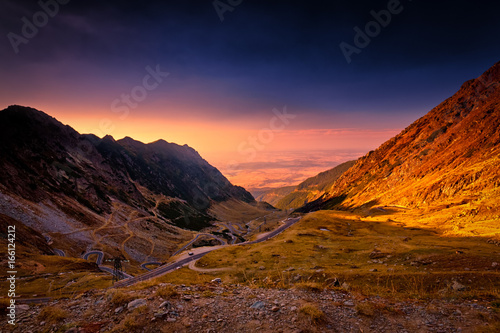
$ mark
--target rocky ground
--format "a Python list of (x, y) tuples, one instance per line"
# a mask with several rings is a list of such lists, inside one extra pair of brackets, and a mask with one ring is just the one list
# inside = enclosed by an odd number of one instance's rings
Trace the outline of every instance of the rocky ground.
[(18, 307), (17, 325), (12, 329), (3, 318), (0, 332), (126, 332), (336, 332), (495, 332), (498, 327), (498, 310), (491, 301), (469, 300), (393, 301), (376, 297), (366, 297), (340, 290), (319, 292), (293, 289), (283, 290), (254, 288), (213, 282), (208, 284), (195, 286), (175, 286), (164, 284), (140, 290), (125, 290), (88, 293), (74, 299), (63, 299), (40, 305), (22, 305)]

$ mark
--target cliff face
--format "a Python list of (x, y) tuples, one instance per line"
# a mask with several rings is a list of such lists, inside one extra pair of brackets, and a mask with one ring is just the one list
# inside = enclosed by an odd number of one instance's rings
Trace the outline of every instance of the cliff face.
[(418, 207), (424, 205), (454, 205), (496, 195), (500, 182), (500, 130), (500, 62), (476, 79), (465, 82), (457, 93), (436, 107), (396, 136), (362, 158), (333, 184), (320, 199), (303, 207), (303, 211), (337, 207), (352, 208), (368, 204), (399, 205), (409, 207)]

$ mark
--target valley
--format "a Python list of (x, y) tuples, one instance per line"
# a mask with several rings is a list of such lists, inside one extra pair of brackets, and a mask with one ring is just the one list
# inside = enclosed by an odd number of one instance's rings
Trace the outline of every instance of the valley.
[[(270, 190), (259, 197), (273, 202), (257, 201), (244, 189), (231, 183), (193, 149), (161, 140), (146, 144), (127, 137), (117, 141), (109, 136), (101, 138), (77, 132), (39, 110), (13, 105), (0, 112), (1, 168), (8, 172), (0, 174), (0, 225), (16, 227), (17, 294), (19, 298), (19, 325), (12, 331), (69, 332), (359, 332), (498, 332), (500, 328), (500, 131), (500, 62), (475, 79), (465, 82), (459, 91), (376, 149), (354, 161), (343, 163), (293, 187)], [(118, 257), (122, 259), (125, 278), (113, 283), (110, 262)], [(2, 311), (6, 311), (7, 299), (2, 297)], [(7, 247), (7, 238), (1, 237), (0, 245)]]

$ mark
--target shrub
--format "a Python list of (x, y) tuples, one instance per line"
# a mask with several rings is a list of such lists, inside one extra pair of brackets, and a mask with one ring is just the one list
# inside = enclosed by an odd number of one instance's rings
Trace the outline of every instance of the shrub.
[(124, 305), (129, 302), (133, 300), (134, 298), (133, 296), (126, 293), (122, 291), (116, 290), (114, 290), (108, 293), (108, 297), (110, 297), (110, 303), (116, 306), (119, 306)]
[(300, 312), (306, 316), (312, 323), (317, 323), (321, 322), (324, 318), (325, 316), (324, 312), (320, 310), (317, 306), (311, 303), (306, 303), (300, 308)]
[(69, 315), (68, 311), (67, 311), (63, 309), (59, 306), (48, 306), (44, 308), (43, 308), (39, 314), (38, 313), (37, 319), (41, 321), (45, 321), (49, 323), (57, 323), (67, 318)]
[(172, 298), (173, 298), (179, 295), (175, 288), (174, 287), (170, 285), (166, 285), (166, 286), (159, 287), (159, 288), (156, 292), (157, 295), (165, 299)]

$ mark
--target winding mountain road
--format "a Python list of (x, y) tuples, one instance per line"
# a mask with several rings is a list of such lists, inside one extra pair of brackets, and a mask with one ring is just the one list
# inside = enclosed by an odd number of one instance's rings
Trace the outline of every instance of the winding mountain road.
[[(222, 247), (221, 245), (215, 249), (210, 249), (205, 251), (188, 257), (182, 258), (175, 262), (161, 266), (144, 274), (131, 278), (117, 282), (113, 287), (117, 288), (126, 287), (142, 281), (148, 280), (165, 274), (170, 272), (187, 264), (191, 262), (199, 259), (208, 253), (213, 251)], [(237, 246), (253, 244), (263, 242), (279, 234), (296, 223), (302, 218), (299, 217), (297, 218), (293, 218), (287, 219), (283, 225), (276, 229), (264, 235), (260, 238), (256, 240), (248, 242), (240, 243), (232, 246)]]
[(222, 245), (226, 245), (228, 243), (223, 239), (214, 235), (205, 233), (200, 233), (202, 234), (197, 234), (194, 239), (193, 239), (188, 243), (172, 254), (172, 256), (174, 256), (182, 252), (188, 247), (196, 241), (199, 237), (203, 236), (207, 236), (215, 239), (219, 241)]
[[(109, 273), (113, 275), (115, 275), (115, 273), (113, 269), (102, 265), (102, 264), (104, 257), (104, 253), (101, 251), (97, 250), (94, 250), (87, 252), (83, 255), (83, 259), (88, 260), (91, 255), (96, 255), (98, 256), (96, 262), (97, 265), (100, 270)], [(122, 271), (120, 271), (120, 277), (124, 277), (126, 279), (132, 278), (133, 276), (126, 273)]]
[(163, 264), (160, 262), (147, 262), (142, 264), (141, 263), (140, 267), (148, 271), (149, 271), (153, 270), (147, 267), (149, 265), (155, 265), (160, 266)]
[(64, 251), (62, 250), (53, 248), (53, 250), (58, 256), (65, 257), (66, 255)]
[(83, 259), (88, 260), (88, 258), (92, 255), (98, 255), (96, 262), (97, 265), (101, 265), (103, 261), (104, 255), (105, 254), (101, 251), (97, 250), (93, 250), (93, 251), (86, 252), (83, 256)]

